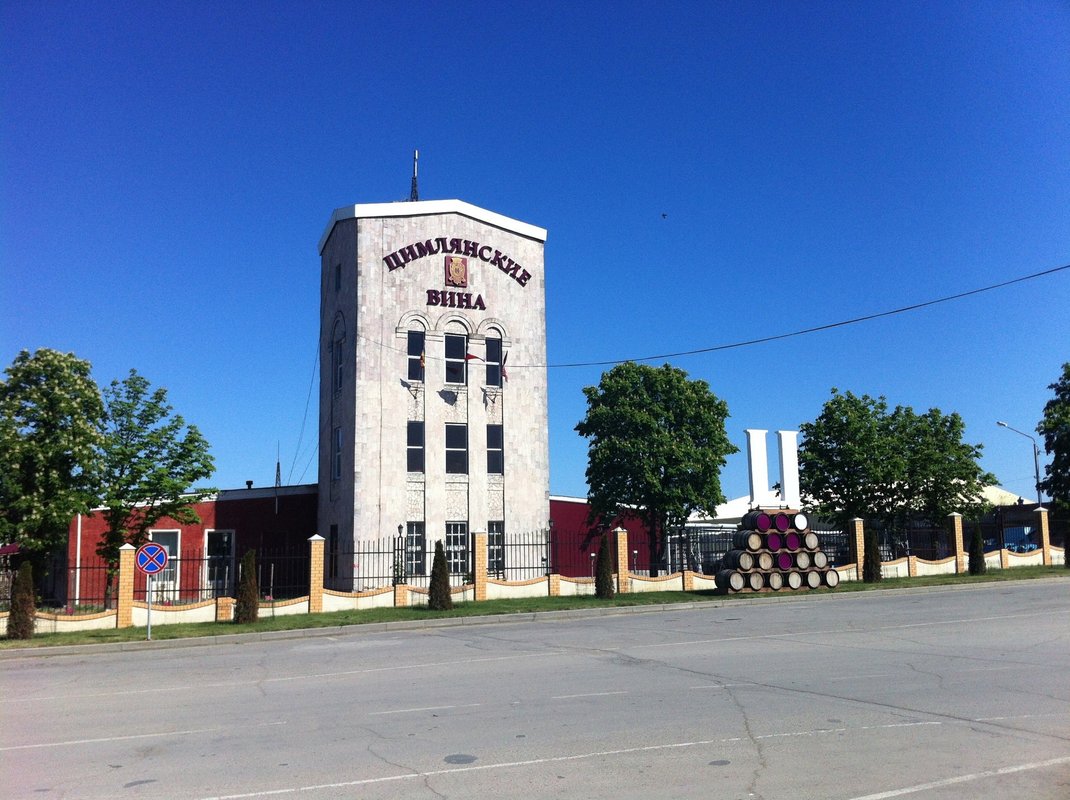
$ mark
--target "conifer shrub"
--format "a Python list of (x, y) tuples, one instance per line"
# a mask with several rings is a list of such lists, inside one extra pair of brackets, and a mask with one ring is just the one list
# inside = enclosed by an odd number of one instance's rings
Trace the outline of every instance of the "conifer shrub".
[(976, 525), (974, 529), (970, 542), (968, 553), (968, 571), (970, 575), (982, 575), (986, 573), (987, 567), (985, 559), (983, 538), (980, 525)]
[(31, 639), (34, 633), (35, 617), (35, 598), (32, 571), (32, 567), (29, 561), (23, 561), (12, 585), (9, 614), (7, 624), (7, 635), (9, 639)]
[(442, 540), (437, 540), (430, 579), (428, 609), (439, 611), (452, 609), (453, 606), (448, 567), (443, 547)]
[(249, 550), (243, 556), (240, 567), (240, 576), (234, 614), (234, 621), (239, 624), (252, 623), (257, 622), (259, 613), (259, 593), (256, 572), (256, 563), (255, 550)]
[(595, 592), (597, 597), (603, 599), (612, 599), (614, 595), (612, 560), (609, 547), (608, 536), (602, 535), (598, 551), (596, 565)]
[(867, 528), (864, 532), (864, 552), (862, 569), (863, 575), (863, 582), (868, 583), (880, 582), (882, 577), (880, 551), (875, 530)]

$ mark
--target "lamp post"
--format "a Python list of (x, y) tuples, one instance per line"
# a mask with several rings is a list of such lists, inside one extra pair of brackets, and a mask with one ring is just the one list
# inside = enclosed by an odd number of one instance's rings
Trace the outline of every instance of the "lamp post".
[(1038, 509), (1042, 505), (1041, 496), (1041, 486), (1039, 466), (1039, 448), (1035, 438), (1031, 435), (1010, 426), (1005, 421), (997, 421), (997, 425), (1023, 436), (1029, 439), (1033, 446), (1035, 477), (1035, 486), (1037, 494)]

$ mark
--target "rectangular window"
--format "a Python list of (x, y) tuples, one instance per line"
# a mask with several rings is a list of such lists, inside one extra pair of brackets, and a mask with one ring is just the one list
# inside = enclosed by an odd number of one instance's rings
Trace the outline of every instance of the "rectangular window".
[(450, 575), (465, 575), (468, 571), (468, 534), (466, 522), (446, 522), (446, 531), (445, 552)]
[(445, 424), (446, 470), (447, 474), (468, 474), (468, 447), (467, 424)]
[(467, 384), (467, 337), (463, 335), (451, 334), (445, 334), (445, 382), (453, 384)]
[(334, 288), (336, 292), (340, 290), (341, 286), (341, 263), (335, 265), (334, 270)]
[(502, 386), (502, 358), (503, 352), (501, 339), (488, 337), (486, 340), (486, 356), (485, 360), (486, 368), (486, 386)]
[(340, 480), (342, 476), (342, 453), (343, 449), (342, 428), (337, 426), (333, 431), (332, 442), (332, 461), (331, 472), (332, 480)]
[(409, 330), (407, 334), (407, 376), (409, 380), (424, 381), (425, 343), (425, 332), (421, 330)]
[(504, 580), (505, 559), (504, 542), (504, 521), (488, 521), (488, 573), (493, 574)]
[(332, 365), (334, 377), (334, 389), (336, 392), (342, 389), (344, 374), (344, 340), (339, 339), (334, 342), (332, 350)]
[(424, 523), (411, 521), (406, 524), (405, 551), (405, 568), (407, 576), (424, 576), (426, 569), (426, 544)]
[(503, 474), (504, 470), (503, 433), (503, 426), (499, 424), (487, 425), (487, 474)]
[(413, 473), (423, 473), (425, 469), (425, 441), (424, 422), (409, 421), (407, 428), (407, 471)]

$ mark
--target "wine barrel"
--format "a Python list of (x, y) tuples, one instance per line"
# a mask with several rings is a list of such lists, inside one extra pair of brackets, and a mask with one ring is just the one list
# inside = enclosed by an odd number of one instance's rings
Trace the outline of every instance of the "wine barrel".
[(738, 592), (742, 590), (746, 584), (744, 577), (741, 573), (733, 570), (723, 570), (718, 572), (715, 578), (716, 585), (720, 589)]
[(795, 560), (797, 568), (801, 570), (806, 570), (810, 568), (812, 562), (810, 554), (804, 551), (801, 551), (795, 554)]
[(840, 584), (840, 577), (836, 569), (830, 569), (823, 573), (823, 580), (826, 586), (830, 588), (834, 588)]
[(744, 571), (748, 571), (753, 569), (755, 565), (755, 558), (754, 554), (746, 550), (730, 550), (725, 555), (723, 561), (724, 567), (731, 569), (738, 569)]
[(786, 532), (791, 526), (791, 519), (786, 513), (777, 513), (773, 519), (773, 524), (777, 531), (782, 532)]
[(811, 560), (814, 567), (820, 569), (824, 569), (828, 564), (828, 556), (822, 551), (819, 550), (811, 554)]
[(819, 546), (819, 539), (816, 533), (812, 532), (806, 532), (803, 536), (803, 546), (809, 550), (816, 550)]
[(799, 589), (802, 585), (803, 581), (800, 573), (795, 571), (786, 572), (785, 581), (790, 589), (795, 590)]
[(816, 571), (810, 571), (805, 573), (805, 580), (809, 588), (814, 589), (819, 588), (822, 584), (822, 576), (820, 572)]
[(772, 527), (773, 523), (772, 517), (768, 513), (761, 511), (752, 511), (743, 516), (741, 523), (743, 528), (756, 530), (763, 533), (767, 531)]
[(764, 577), (761, 573), (755, 572), (751, 572), (746, 577), (749, 587), (754, 591), (760, 591), (764, 586)]
[(755, 552), (762, 549), (763, 542), (763, 538), (760, 534), (753, 531), (742, 531), (736, 533), (733, 538), (733, 546)]
[(807, 516), (802, 513), (797, 513), (792, 516), (792, 527), (796, 530), (801, 532), (807, 530), (809, 523)]
[(765, 583), (766, 587), (774, 591), (779, 591), (783, 586), (784, 581), (783, 576), (780, 572), (773, 571), (765, 574)]
[(764, 550), (756, 554), (757, 558), (757, 563), (758, 569), (766, 572), (773, 569), (774, 563), (774, 558), (771, 552)]
[(790, 531), (784, 534), (784, 546), (789, 550), (794, 551), (799, 550), (802, 545), (802, 538), (798, 532)]
[(782, 571), (790, 570), (794, 564), (794, 560), (791, 554), (786, 552), (781, 552), (774, 555), (774, 563), (776, 567)]
[(765, 535), (765, 547), (771, 551), (776, 551), (782, 549), (783, 545), (783, 536), (779, 533), (775, 532), (771, 532)]

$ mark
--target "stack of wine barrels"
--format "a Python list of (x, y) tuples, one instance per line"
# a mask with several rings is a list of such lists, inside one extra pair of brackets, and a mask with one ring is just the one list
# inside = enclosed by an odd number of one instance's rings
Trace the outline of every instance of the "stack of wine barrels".
[(718, 590), (725, 593), (814, 589), (824, 586), (834, 589), (839, 583), (839, 575), (829, 564), (827, 556), (821, 549), (817, 534), (809, 530), (809, 523), (805, 514), (791, 511), (770, 511), (754, 510), (743, 517), (740, 531), (735, 534), (732, 549), (726, 553), (716, 577)]

